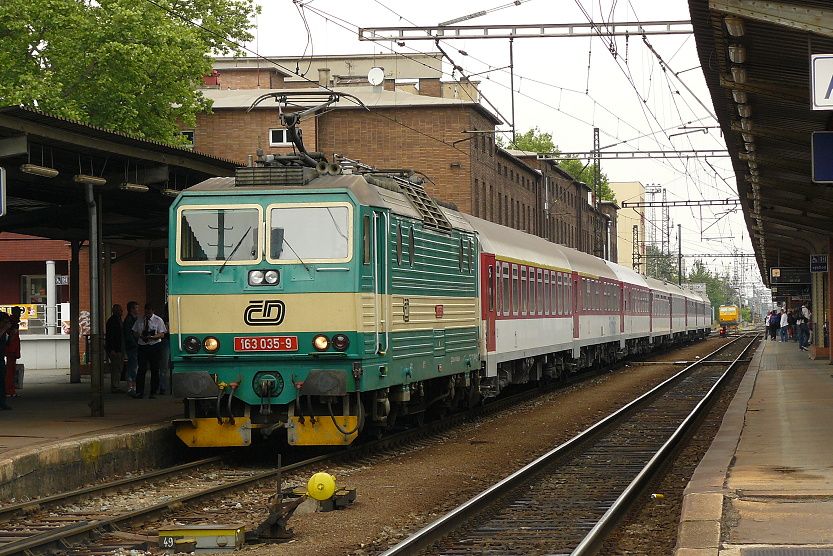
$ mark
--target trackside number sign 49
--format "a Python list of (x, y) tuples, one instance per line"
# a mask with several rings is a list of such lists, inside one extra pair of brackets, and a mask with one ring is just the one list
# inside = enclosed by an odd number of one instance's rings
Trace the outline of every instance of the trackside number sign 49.
[(255, 337), (234, 337), (234, 352), (261, 352), (284, 351), (298, 351), (298, 340), (296, 336), (259, 336)]

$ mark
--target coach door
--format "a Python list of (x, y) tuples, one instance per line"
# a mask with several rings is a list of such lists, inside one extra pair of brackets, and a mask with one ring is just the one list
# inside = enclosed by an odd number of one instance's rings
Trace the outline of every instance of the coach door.
[(487, 352), (494, 352), (496, 348), (496, 339), (495, 324), (497, 309), (497, 284), (500, 279), (500, 270), (496, 264), (494, 254), (481, 254), (481, 305), (482, 317), (485, 328), (484, 334)]
[(583, 301), (585, 294), (579, 286), (579, 278), (578, 274), (574, 272), (571, 277), (573, 286), (571, 300), (573, 320), (573, 339), (579, 339), (579, 308), (581, 306), (580, 297)]

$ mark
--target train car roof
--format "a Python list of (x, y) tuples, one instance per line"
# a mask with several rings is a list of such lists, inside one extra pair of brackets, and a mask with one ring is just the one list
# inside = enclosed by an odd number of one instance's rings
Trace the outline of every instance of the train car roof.
[(536, 236), (463, 213), (455, 213), (468, 222), (479, 235), (479, 240), (485, 252), (494, 254), (503, 259), (515, 260), (519, 262), (546, 266), (557, 269), (569, 271), (572, 267), (563, 247), (540, 237)]
[(607, 265), (605, 260), (583, 252), (571, 248), (560, 246), (569, 259), (572, 270), (580, 274), (594, 278), (605, 278), (615, 280), (619, 279), (614, 271)]
[(619, 280), (625, 282), (639, 286), (648, 287), (648, 283), (646, 281), (644, 276), (635, 271), (624, 266), (610, 261), (606, 261), (607, 266), (611, 269)]

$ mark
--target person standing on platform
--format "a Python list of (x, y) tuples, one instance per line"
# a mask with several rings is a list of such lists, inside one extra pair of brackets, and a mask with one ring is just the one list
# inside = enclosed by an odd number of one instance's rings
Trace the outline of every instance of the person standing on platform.
[(776, 334), (780, 324), (780, 318), (778, 315), (777, 311), (773, 310), (771, 314), (769, 319), (770, 333), (770, 340), (776, 340)]
[(137, 301), (130, 301), (127, 305), (127, 315), (123, 323), (122, 334), (124, 345), (125, 353), (127, 357), (127, 370), (128, 394), (134, 394), (136, 390), (136, 379), (138, 367), (138, 346), (136, 338), (133, 331), (133, 327), (137, 321), (139, 312)]
[(20, 318), (23, 311), (21, 307), (16, 306), (11, 309), (10, 321), (11, 325), (7, 333), (6, 354), (5, 396), (10, 397), (16, 397), (16, 362), (21, 356), (21, 344), (19, 327), (20, 325)]
[(12, 408), (6, 403), (5, 388), (5, 383), (6, 361), (5, 357), (8, 338), (8, 333), (12, 326), (11, 320), (8, 314), (4, 312), (0, 312), (0, 374), (3, 374), (0, 377), (0, 410), (8, 410)]
[(112, 308), (112, 314), (106, 323), (105, 348), (109, 361), (109, 365), (111, 388), (111, 392), (120, 392), (119, 385), (124, 362), (123, 357), (123, 338), (122, 307), (118, 304), (114, 304)]
[(781, 342), (787, 342), (788, 322), (788, 317), (785, 309), (782, 309), (780, 315), (779, 329), (780, 337)]
[(154, 313), (152, 304), (146, 303), (144, 313), (144, 317), (137, 320), (133, 327), (133, 332), (138, 344), (138, 368), (135, 398), (143, 398), (147, 368), (150, 367), (151, 375), (151, 387), (148, 398), (153, 399), (159, 387), (159, 374), (161, 351), (161, 341), (167, 331), (164, 323), (160, 317)]
[(796, 332), (796, 323), (795, 312), (792, 310), (788, 312), (788, 340), (795, 341), (797, 335)]
[(800, 324), (799, 325), (800, 334), (799, 341), (799, 348), (807, 352), (810, 344), (810, 325), (812, 314), (805, 304), (802, 305), (799, 317)]

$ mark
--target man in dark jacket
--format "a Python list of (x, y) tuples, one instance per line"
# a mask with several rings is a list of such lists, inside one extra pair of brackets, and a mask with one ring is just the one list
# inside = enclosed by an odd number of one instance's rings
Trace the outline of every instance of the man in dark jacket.
[(109, 362), (109, 366), (111, 381), (111, 392), (118, 392), (120, 379), (123, 366), (123, 341), (122, 318), (122, 308), (118, 303), (112, 306), (112, 314), (106, 323), (105, 348)]
[(128, 391), (129, 395), (135, 393), (136, 382), (136, 378), (138, 367), (138, 345), (132, 331), (134, 325), (138, 317), (139, 311), (139, 307), (137, 301), (130, 301), (127, 305), (127, 315), (122, 325), (124, 347), (127, 358), (127, 371)]

